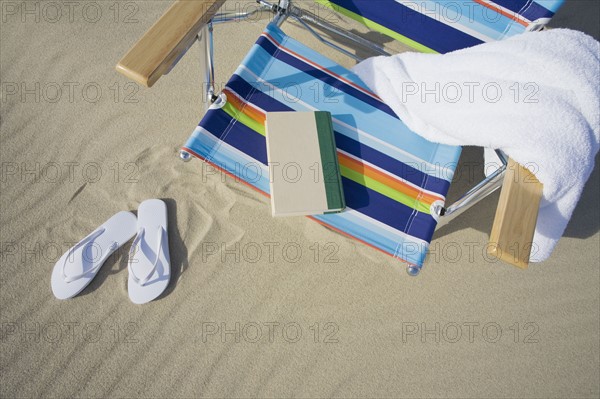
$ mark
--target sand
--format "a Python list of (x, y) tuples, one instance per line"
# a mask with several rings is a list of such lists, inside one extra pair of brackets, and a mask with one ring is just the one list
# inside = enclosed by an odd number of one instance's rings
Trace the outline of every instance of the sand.
[[(596, 169), (569, 226), (551, 259), (524, 271), (485, 259), (484, 252), (497, 202), (497, 194), (435, 234), (432, 253), (419, 278), (408, 277), (403, 264), (303, 218), (271, 219), (267, 199), (245, 186), (202, 167), (201, 161), (181, 162), (176, 154), (203, 113), (198, 47), (192, 49), (173, 71), (149, 90), (130, 83), (113, 70), (118, 59), (166, 8), (170, 2), (3, 2), (0, 43), (2, 94), (0, 135), (2, 176), (1, 184), (0, 397), (218, 397), (598, 397), (600, 393), (600, 295), (599, 173)], [(50, 274), (57, 258), (72, 245), (119, 210), (134, 210), (146, 198), (162, 198), (167, 202), (173, 279), (164, 296), (144, 306), (133, 305), (127, 297), (127, 245), (108, 260), (91, 285), (73, 300), (57, 301), (50, 290)], [(218, 82), (225, 81), (260, 32), (261, 23), (217, 27)], [(582, 29), (598, 38), (598, 2), (570, 0), (552, 25)], [(465, 149), (462, 173), (451, 192), (452, 199), (481, 176), (480, 149)], [(288, 25), (291, 35), (308, 39), (308, 34)]]

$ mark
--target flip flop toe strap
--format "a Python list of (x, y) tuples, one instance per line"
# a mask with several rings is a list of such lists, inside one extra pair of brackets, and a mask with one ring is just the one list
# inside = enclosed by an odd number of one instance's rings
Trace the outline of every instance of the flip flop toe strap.
[(145, 229), (141, 228), (138, 233), (132, 244), (129, 255), (128, 269), (133, 281), (141, 286), (145, 286), (156, 270), (162, 251), (163, 242), (163, 238), (166, 232), (163, 227), (160, 227), (158, 234), (158, 244), (156, 256), (153, 262), (152, 267), (145, 277), (141, 278), (138, 277), (133, 270), (132, 264), (135, 263), (132, 261), (136, 251), (139, 250), (142, 254), (143, 252), (140, 245), (139, 245), (145, 234)]
[[(93, 232), (83, 239), (69, 250), (66, 256), (62, 265), (61, 272), (63, 279), (68, 283), (78, 280), (88, 274), (96, 271), (103, 263), (100, 262), (92, 268), (79, 274), (75, 275), (67, 275), (65, 271), (68, 259), (70, 258), (77, 249), (94, 241), (98, 237), (105, 232), (106, 229), (103, 227)], [(82, 260), (85, 255), (85, 249), (82, 252)]]

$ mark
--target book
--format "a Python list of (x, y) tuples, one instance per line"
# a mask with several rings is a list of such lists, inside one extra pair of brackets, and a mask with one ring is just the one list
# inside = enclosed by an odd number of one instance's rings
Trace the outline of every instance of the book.
[(312, 215), (339, 212), (345, 208), (345, 202), (331, 116), (329, 112), (318, 111), (314, 112), (267, 112), (266, 117), (266, 131), (267, 153), (269, 166), (272, 216)]

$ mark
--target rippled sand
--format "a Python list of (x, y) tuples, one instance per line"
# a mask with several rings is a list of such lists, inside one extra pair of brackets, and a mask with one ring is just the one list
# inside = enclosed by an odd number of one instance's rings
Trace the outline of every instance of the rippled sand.
[[(431, 256), (419, 278), (408, 277), (401, 263), (304, 218), (271, 219), (267, 199), (236, 181), (202, 167), (201, 161), (180, 162), (176, 153), (200, 119), (203, 110), (197, 45), (172, 72), (149, 90), (134, 85), (113, 71), (117, 60), (166, 8), (170, 2), (80, 2), (70, 11), (66, 2), (27, 2), (29, 14), (20, 9), (26, 3), (3, 1), (0, 46), (2, 92), (0, 136), (2, 175), (1, 188), (0, 349), (0, 397), (599, 397), (599, 173), (596, 169), (570, 225), (551, 260), (522, 271), (486, 260), (483, 252), (493, 217), (497, 194), (436, 234)], [(73, 300), (57, 301), (50, 290), (50, 273), (59, 255), (119, 210), (134, 210), (146, 198), (163, 198), (168, 206), (173, 279), (166, 293), (158, 300), (143, 306), (132, 305), (127, 296), (126, 246), (108, 259), (92, 284)], [(217, 26), (217, 81), (224, 82), (262, 29), (260, 23)], [(570, 1), (554, 25), (580, 28), (599, 37), (597, 23), (587, 10), (594, 2)], [(452, 198), (474, 181), (465, 172), (451, 193)], [(462, 164), (479, 161), (480, 151), (466, 148)], [(308, 35), (287, 24), (288, 32), (310, 40)]]

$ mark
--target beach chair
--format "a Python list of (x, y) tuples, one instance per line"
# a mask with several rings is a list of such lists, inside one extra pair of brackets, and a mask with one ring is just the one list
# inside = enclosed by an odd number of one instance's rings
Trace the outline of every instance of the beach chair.
[[(407, 263), (409, 275), (420, 272), (436, 227), (451, 220), (502, 186), (500, 198), (487, 252), (523, 268), (528, 264), (542, 186), (528, 170), (496, 150), (500, 166), (453, 204), (446, 206), (445, 201), (462, 148), (429, 142), (411, 131), (354, 73), (285, 34), (281, 24), (289, 20), (308, 31), (322, 43), (357, 60), (364, 58), (357, 54), (389, 55), (389, 48), (317, 15), (314, 8), (306, 9), (307, 1), (282, 0), (276, 3), (258, 0), (255, 8), (233, 13), (218, 12), (224, 1), (176, 1), (118, 63), (117, 70), (132, 79), (149, 87), (170, 70), (197, 38), (204, 54), (203, 65), (210, 102), (207, 112), (179, 153), (183, 160), (198, 157), (269, 196), (269, 169), (267, 163), (264, 122), (267, 111), (303, 111), (322, 110), (331, 111), (347, 209), (341, 213), (310, 216), (317, 222)], [(387, 0), (319, 0), (319, 4), (388, 38), (414, 51), (443, 53), (543, 28), (561, 5), (562, 0), (478, 0), (454, 2), (429, 0), (417, 1)], [(252, 18), (259, 13), (269, 13), (270, 22), (221, 92), (216, 92), (214, 86), (213, 25)]]

